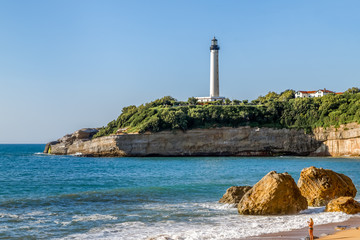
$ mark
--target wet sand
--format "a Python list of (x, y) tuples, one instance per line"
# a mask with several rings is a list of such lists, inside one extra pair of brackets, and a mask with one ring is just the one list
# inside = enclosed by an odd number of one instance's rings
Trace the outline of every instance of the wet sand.
[[(355, 239), (360, 240), (360, 230), (341, 230), (341, 231), (334, 229), (338, 227), (348, 229), (355, 228), (360, 226), (360, 216), (352, 217), (348, 220), (344, 222), (331, 223), (327, 224), (319, 225), (314, 225), (314, 235), (322, 239), (342, 239), (351, 240)], [(283, 239), (296, 240), (305, 239), (308, 235), (308, 226), (300, 229), (296, 229), (291, 231), (274, 233), (261, 235), (255, 237), (251, 237), (243, 238), (241, 239), (254, 240), (264, 239), (267, 240)], [(335, 235), (328, 236), (328, 235), (336, 233)], [(348, 237), (342, 234), (350, 235)], [(308, 223), (304, 223), (305, 227)]]

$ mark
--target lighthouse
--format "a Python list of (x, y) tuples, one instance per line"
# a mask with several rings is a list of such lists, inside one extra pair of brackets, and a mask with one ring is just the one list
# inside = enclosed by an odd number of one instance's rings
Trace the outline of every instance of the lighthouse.
[(219, 97), (219, 52), (220, 48), (217, 44), (217, 40), (215, 37), (211, 40), (210, 53), (210, 97)]
[(215, 101), (222, 100), (222, 102), (225, 98), (219, 96), (219, 52), (220, 48), (218, 45), (218, 41), (215, 37), (211, 40), (210, 53), (210, 96), (208, 97), (196, 97), (197, 101), (202, 103)]

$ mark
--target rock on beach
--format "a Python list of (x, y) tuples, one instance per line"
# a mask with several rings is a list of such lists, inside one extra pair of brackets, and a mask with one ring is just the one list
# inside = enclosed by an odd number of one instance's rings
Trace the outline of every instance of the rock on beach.
[(325, 211), (328, 212), (343, 212), (349, 214), (355, 214), (360, 213), (360, 203), (354, 200), (354, 198), (350, 197), (339, 197), (339, 198), (332, 200), (327, 204)]
[(317, 168), (311, 165), (311, 167), (303, 169), (298, 182), (298, 186), (303, 196), (306, 197), (309, 206), (324, 206), (330, 201), (337, 198), (342, 196), (346, 196), (355, 197), (357, 191), (351, 179), (347, 176), (343, 174), (335, 172), (329, 169)]
[(238, 210), (239, 214), (248, 215), (273, 215), (296, 214), (302, 210), (307, 209), (307, 202), (306, 198), (302, 196), (293, 178), (287, 173), (277, 173), (275, 170), (267, 174), (246, 193), (238, 204)]
[(239, 203), (241, 199), (245, 194), (248, 191), (253, 187), (249, 186), (233, 186), (229, 188), (228, 188), (226, 192), (223, 196), (219, 201), (220, 203), (237, 204)]

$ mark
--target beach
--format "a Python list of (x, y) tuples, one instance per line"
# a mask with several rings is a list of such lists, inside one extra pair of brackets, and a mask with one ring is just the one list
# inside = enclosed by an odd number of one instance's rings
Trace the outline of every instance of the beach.
[(320, 239), (327, 240), (337, 240), (343, 239), (350, 240), (359, 240), (360, 238), (360, 230), (358, 229), (352, 229), (348, 230), (340, 231), (332, 235), (320, 238)]
[[(327, 240), (334, 239), (343, 239), (360, 240), (360, 230), (356, 229), (360, 226), (360, 215), (355, 215), (357, 216), (352, 217), (348, 220), (343, 222), (337, 222), (326, 224), (318, 225), (314, 225), (314, 236)], [(304, 228), (292, 230), (292, 231), (281, 232), (270, 234), (264, 234), (259, 236), (247, 238), (246, 239), (252, 240), (267, 239), (265, 240), (286, 239), (305, 239), (308, 235), (308, 228), (304, 226)], [(306, 222), (303, 224), (306, 225)]]

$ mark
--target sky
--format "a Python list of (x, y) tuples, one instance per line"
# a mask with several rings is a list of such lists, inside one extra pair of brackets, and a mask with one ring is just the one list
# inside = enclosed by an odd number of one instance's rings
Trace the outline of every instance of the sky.
[(85, 127), (100, 127), (117, 118), (124, 106), (138, 105), (169, 95), (184, 102), (191, 96), (209, 96), (210, 41), (215, 35), (220, 46), (219, 61), (220, 95), (231, 99), (252, 100), (271, 91), (281, 92), (287, 89), (302, 90), (315, 90), (326, 88), (335, 91), (344, 91), (352, 86), (359, 87), (360, 73), (359, 63), (360, 59), (360, 0), (307, 0), (299, 1), (277, 0), (238, 0), (234, 1), (192, 0), (133, 0), (129, 1), (113, 0), (96, 1), (88, 0), (31, 0), (0, 0), (0, 143), (46, 143)]

